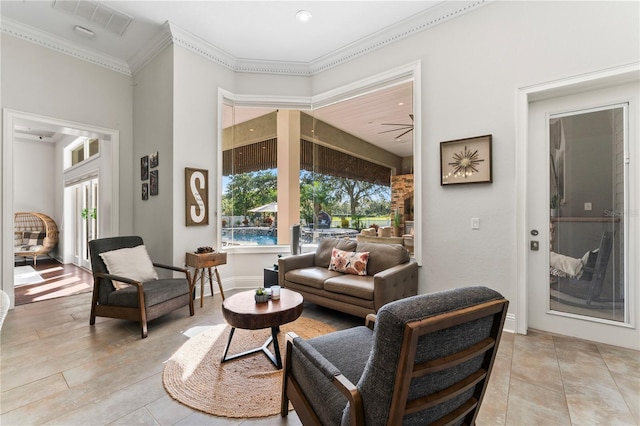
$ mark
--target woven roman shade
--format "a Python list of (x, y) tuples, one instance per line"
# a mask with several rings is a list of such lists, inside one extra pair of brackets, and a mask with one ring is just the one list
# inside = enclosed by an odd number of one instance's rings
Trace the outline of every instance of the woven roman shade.
[(301, 169), (321, 174), (337, 177), (342, 177), (357, 180), (366, 181), (372, 183), (386, 186), (390, 186), (391, 173), (391, 169), (345, 153), (320, 145), (305, 140), (301, 140)]
[(240, 174), (277, 168), (277, 139), (273, 138), (255, 143), (241, 146), (223, 152), (223, 176), (228, 176), (234, 174)]
[[(357, 157), (305, 140), (301, 140), (301, 147), (300, 166), (302, 170), (333, 176), (365, 181), (390, 187), (391, 169)], [(223, 176), (277, 168), (277, 138), (267, 140), (234, 148), (223, 152)]]

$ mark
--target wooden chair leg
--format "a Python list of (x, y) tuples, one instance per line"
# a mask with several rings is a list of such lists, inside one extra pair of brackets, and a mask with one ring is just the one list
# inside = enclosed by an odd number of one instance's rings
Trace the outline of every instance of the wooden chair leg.
[(95, 281), (95, 278), (94, 281), (94, 288), (92, 294), (92, 299), (90, 315), (90, 325), (94, 325), (96, 320), (96, 308), (98, 297), (98, 285)]

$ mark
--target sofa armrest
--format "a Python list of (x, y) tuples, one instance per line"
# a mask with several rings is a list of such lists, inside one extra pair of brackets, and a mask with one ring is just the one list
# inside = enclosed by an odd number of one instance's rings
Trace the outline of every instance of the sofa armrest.
[(418, 290), (418, 265), (415, 261), (394, 266), (374, 275), (374, 308), (376, 312), (385, 304), (400, 299), (416, 295)]
[(299, 254), (297, 255), (285, 256), (278, 259), (278, 279), (280, 287), (284, 287), (284, 277), (285, 273), (291, 270), (306, 268), (314, 266), (315, 252), (309, 252), (307, 253)]

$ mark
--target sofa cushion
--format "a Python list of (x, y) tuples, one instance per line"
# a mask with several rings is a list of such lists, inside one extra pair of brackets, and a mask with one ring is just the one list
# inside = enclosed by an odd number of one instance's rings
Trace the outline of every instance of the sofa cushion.
[(374, 282), (372, 277), (351, 275), (349, 274), (341, 274), (343, 275), (328, 279), (324, 283), (324, 290), (334, 293), (342, 294), (367, 300), (373, 300), (374, 294)]
[(383, 244), (360, 242), (357, 245), (356, 251), (361, 252), (370, 252), (367, 268), (368, 275), (374, 275), (381, 271), (385, 270), (397, 265), (409, 262), (410, 258), (408, 250), (400, 244)]
[(319, 267), (328, 268), (331, 258), (333, 248), (337, 248), (341, 250), (354, 252), (357, 245), (356, 241), (349, 240), (330, 238), (325, 238), (320, 241), (316, 250), (314, 260), (314, 264)]
[(328, 269), (334, 271), (355, 275), (363, 276), (367, 275), (367, 264), (369, 256), (369, 252), (354, 252), (339, 250), (341, 249), (333, 248), (331, 259)]
[(343, 275), (343, 274), (335, 271), (331, 271), (324, 267), (316, 267), (312, 267), (292, 270), (285, 273), (285, 281), (293, 282), (315, 288), (322, 289), (324, 281), (334, 277)]

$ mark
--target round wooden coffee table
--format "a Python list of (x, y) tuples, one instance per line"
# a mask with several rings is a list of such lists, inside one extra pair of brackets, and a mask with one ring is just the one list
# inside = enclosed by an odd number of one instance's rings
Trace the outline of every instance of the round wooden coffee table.
[[(299, 293), (281, 288), (280, 299), (256, 304), (254, 297), (255, 291), (247, 291), (235, 294), (223, 300), (222, 309), (223, 315), (227, 323), (232, 327), (221, 362), (225, 362), (262, 351), (273, 363), (278, 369), (282, 369), (282, 364), (277, 337), (279, 326), (294, 321), (301, 315), (303, 308), (303, 298)], [(262, 346), (228, 357), (227, 355), (232, 338), (236, 328), (252, 330), (271, 328), (272, 334)], [(275, 356), (268, 349), (268, 345), (273, 342)]]

